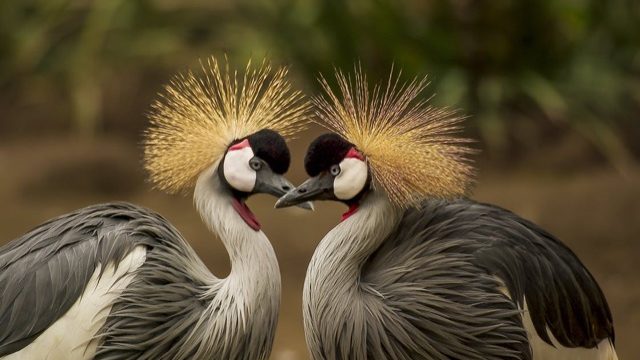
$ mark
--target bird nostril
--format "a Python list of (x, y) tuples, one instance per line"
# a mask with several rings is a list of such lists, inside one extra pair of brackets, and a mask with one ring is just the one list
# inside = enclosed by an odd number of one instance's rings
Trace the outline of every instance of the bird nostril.
[(307, 191), (307, 189), (305, 188), (302, 188), (298, 189), (298, 192), (302, 194), (306, 193)]
[(287, 185), (283, 185), (282, 188), (284, 191), (288, 191), (291, 190), (291, 187)]

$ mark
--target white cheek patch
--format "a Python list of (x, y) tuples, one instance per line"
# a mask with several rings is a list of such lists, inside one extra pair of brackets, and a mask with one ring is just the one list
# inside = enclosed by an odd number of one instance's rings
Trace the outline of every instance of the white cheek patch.
[(364, 188), (368, 175), (368, 169), (365, 162), (356, 158), (346, 158), (339, 164), (341, 171), (339, 175), (334, 180), (334, 193), (337, 198), (341, 200), (347, 200), (354, 197)]
[(228, 183), (236, 190), (244, 192), (252, 192), (255, 186), (257, 173), (249, 166), (249, 160), (254, 157), (254, 153), (250, 147), (245, 147), (235, 150), (229, 150), (226, 155), (223, 166), (223, 174)]

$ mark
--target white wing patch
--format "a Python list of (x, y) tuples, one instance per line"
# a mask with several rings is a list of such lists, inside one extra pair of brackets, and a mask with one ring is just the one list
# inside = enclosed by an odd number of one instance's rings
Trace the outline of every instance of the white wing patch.
[(95, 270), (82, 295), (63, 316), (54, 323), (29, 345), (19, 351), (3, 357), (2, 360), (36, 359), (61, 360), (71, 360), (92, 359), (97, 346), (94, 336), (104, 324), (110, 312), (113, 303), (133, 279), (135, 270), (143, 264), (146, 258), (146, 251), (144, 247), (138, 246), (131, 251), (118, 265), (115, 271), (113, 264), (109, 264), (99, 280), (101, 265)]
[(254, 157), (254, 153), (250, 147), (245, 147), (235, 150), (229, 150), (226, 155), (223, 166), (223, 171), (225, 178), (230, 185), (237, 190), (245, 192), (250, 192), (254, 190), (257, 174), (249, 165), (249, 160)]
[(356, 158), (349, 157), (341, 161), (339, 165), (341, 170), (340, 174), (334, 179), (334, 193), (337, 198), (343, 200), (347, 200), (352, 198), (358, 194), (363, 188), (365, 186), (368, 175), (368, 168), (366, 163)]

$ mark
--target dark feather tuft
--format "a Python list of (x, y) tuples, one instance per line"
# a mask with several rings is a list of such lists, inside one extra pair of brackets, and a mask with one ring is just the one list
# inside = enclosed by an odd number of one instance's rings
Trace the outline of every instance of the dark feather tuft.
[(290, 153), (284, 138), (280, 134), (275, 131), (267, 129), (263, 129), (247, 137), (253, 151), (256, 156), (267, 162), (273, 171), (278, 174), (282, 174), (286, 173), (290, 165)]
[(355, 146), (336, 133), (328, 133), (318, 137), (310, 144), (305, 157), (305, 171), (311, 176), (317, 176), (320, 172), (328, 170), (332, 165), (337, 164), (343, 160), (350, 148)]

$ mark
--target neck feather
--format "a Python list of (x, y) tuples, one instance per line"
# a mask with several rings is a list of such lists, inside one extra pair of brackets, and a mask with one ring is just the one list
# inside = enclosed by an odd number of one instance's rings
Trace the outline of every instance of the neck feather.
[(321, 242), (314, 254), (309, 267), (307, 277), (307, 281), (314, 281), (327, 285), (325, 282), (352, 287), (359, 279), (362, 267), (369, 257), (380, 245), (395, 226), (401, 213), (399, 209), (391, 204), (384, 193), (372, 192), (365, 197), (357, 211), (330, 231)]
[[(195, 205), (208, 228), (220, 238), (229, 254), (231, 266), (231, 272), (227, 277), (211, 284), (202, 296), (211, 299), (208, 308), (214, 318), (214, 312), (229, 312), (224, 317), (216, 317), (228, 326), (241, 328), (232, 331), (254, 331), (258, 334), (262, 331), (273, 332), (279, 308), (281, 283), (279, 269), (274, 249), (263, 232), (249, 227), (232, 206), (232, 195), (222, 184), (216, 172), (217, 163), (201, 175), (196, 185), (194, 196)], [(230, 313), (237, 314), (234, 318), (238, 324), (228, 322)], [(218, 330), (224, 327), (215, 326)]]
[(277, 261), (273, 248), (265, 235), (262, 231), (250, 228), (232, 206), (233, 196), (229, 190), (225, 189), (216, 172), (217, 163), (201, 175), (196, 185), (194, 196), (194, 203), (203, 220), (210, 230), (220, 238), (229, 254), (232, 269), (229, 277), (241, 276), (246, 272), (265, 272), (263, 266), (271, 270), (277, 270)]
[[(343, 323), (353, 334), (364, 330), (361, 320), (365, 318), (366, 308), (363, 304), (360, 279), (363, 267), (369, 257), (382, 243), (396, 225), (402, 212), (391, 204), (385, 195), (374, 191), (365, 197), (357, 211), (339, 224), (326, 235), (315, 251), (308, 269), (303, 292), (303, 310), (306, 341), (314, 359), (324, 358), (328, 354), (339, 354), (341, 350), (332, 349), (336, 342), (344, 333), (333, 333), (331, 327), (326, 327), (323, 322), (339, 324)], [(366, 338), (354, 336), (364, 341)], [(338, 303), (334, 299), (341, 299)], [(366, 348), (367, 344), (360, 344)]]

